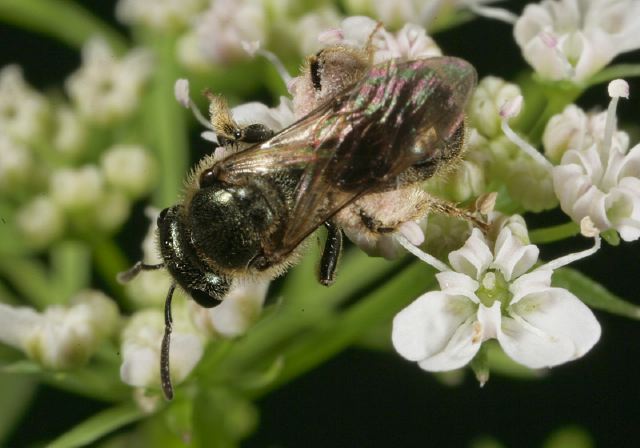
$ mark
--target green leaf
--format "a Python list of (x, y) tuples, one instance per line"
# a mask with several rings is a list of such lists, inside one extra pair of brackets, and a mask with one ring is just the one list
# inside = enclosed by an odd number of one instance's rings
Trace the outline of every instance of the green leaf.
[(127, 403), (122, 405), (116, 406), (98, 413), (76, 426), (66, 433), (49, 444), (47, 448), (68, 448), (84, 446), (126, 425), (134, 422), (142, 418), (145, 414), (133, 403)]
[(0, 405), (0, 446), (4, 446), (4, 442), (29, 405), (37, 387), (37, 382), (30, 378), (20, 375), (16, 375), (0, 374), (0, 397), (2, 397), (2, 405)]
[(78, 49), (92, 36), (101, 36), (106, 39), (114, 50), (123, 51), (126, 47), (126, 40), (115, 30), (75, 2), (67, 0), (0, 0), (0, 20), (37, 32), (51, 36)]
[(624, 300), (611, 293), (600, 284), (581, 273), (571, 268), (562, 268), (555, 271), (553, 277), (553, 282), (554, 286), (562, 287), (570, 291), (586, 304), (593, 308), (635, 319), (640, 320), (640, 307)]

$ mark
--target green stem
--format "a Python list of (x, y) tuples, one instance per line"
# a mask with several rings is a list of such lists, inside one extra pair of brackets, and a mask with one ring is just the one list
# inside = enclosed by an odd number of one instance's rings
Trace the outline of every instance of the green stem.
[(579, 225), (572, 221), (564, 224), (533, 230), (529, 232), (530, 241), (534, 244), (538, 244), (549, 243), (561, 240), (578, 235), (580, 233), (580, 229)]
[(53, 280), (57, 285), (57, 290), (67, 299), (80, 290), (87, 287), (90, 282), (90, 250), (83, 244), (76, 241), (64, 241), (55, 245), (51, 251), (51, 264), (52, 272), (51, 276)]
[(123, 287), (117, 280), (118, 273), (125, 271), (129, 266), (129, 261), (113, 240), (105, 238), (97, 238), (91, 240), (92, 250), (92, 257), (96, 268), (101, 277), (109, 287), (109, 291), (123, 308), (127, 310), (132, 309), (131, 304), (124, 291)]
[(28, 300), (38, 309), (44, 309), (50, 304), (62, 302), (65, 299), (59, 296), (54, 284), (50, 279), (47, 271), (44, 265), (34, 260), (15, 257), (11, 260), (0, 257), (0, 271), (6, 279), (10, 282), (20, 295)]
[(97, 35), (101, 36), (107, 40), (113, 49), (122, 53), (127, 47), (126, 40), (115, 30), (75, 2), (67, 0), (0, 0), (0, 20), (37, 32), (49, 35), (75, 48), (79, 48), (90, 38)]
[[(231, 350), (223, 357), (217, 356), (215, 364), (207, 358), (200, 364), (207, 373), (207, 381), (214, 383), (224, 381), (244, 372), (251, 371), (251, 366), (269, 364), (274, 355), (282, 351), (282, 347), (291, 344), (302, 333), (329, 319), (333, 308), (379, 280), (386, 277), (399, 266), (399, 262), (392, 262), (366, 256), (358, 251), (353, 251), (344, 257), (341, 270), (337, 281), (330, 289), (317, 284), (314, 273), (306, 277), (306, 282), (298, 287), (283, 288), (282, 304), (274, 313), (257, 323), (245, 337), (235, 343)], [(294, 279), (315, 264), (312, 257), (308, 257), (292, 275)]]
[(180, 75), (175, 58), (175, 37), (168, 34), (143, 36), (154, 49), (156, 58), (156, 68), (145, 106), (145, 117), (147, 121), (145, 130), (160, 163), (160, 187), (157, 191), (154, 200), (155, 205), (162, 208), (175, 203), (182, 186), (183, 178), (188, 168), (189, 150), (185, 116), (174, 96), (174, 84)]
[(615, 79), (621, 78), (640, 77), (640, 64), (618, 64), (606, 68), (594, 76), (587, 82), (587, 86), (591, 87), (592, 86)]
[(434, 270), (422, 263), (415, 262), (372, 293), (368, 295), (340, 316), (324, 322), (311, 333), (300, 338), (287, 350), (283, 354), (285, 361), (284, 366), (277, 380), (258, 393), (261, 395), (288, 382), (292, 379), (310, 370), (341, 351), (356, 341), (359, 336), (374, 326), (389, 319), (409, 303), (414, 300), (421, 294), (435, 286)]

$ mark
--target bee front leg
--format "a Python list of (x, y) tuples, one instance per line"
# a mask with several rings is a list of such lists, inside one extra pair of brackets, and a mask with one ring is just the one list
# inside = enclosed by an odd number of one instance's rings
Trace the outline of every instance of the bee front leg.
[(323, 251), (320, 262), (319, 273), (319, 280), (322, 285), (329, 286), (335, 281), (336, 270), (343, 246), (343, 233), (341, 228), (333, 221), (326, 221), (324, 224), (327, 229), (327, 235)]

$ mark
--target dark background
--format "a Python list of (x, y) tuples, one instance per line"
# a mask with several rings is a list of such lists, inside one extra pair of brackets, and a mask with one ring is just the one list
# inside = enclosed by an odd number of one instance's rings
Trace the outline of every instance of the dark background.
[[(542, 381), (519, 380), (494, 376), (482, 390), (469, 373), (460, 387), (448, 387), (393, 353), (382, 353), (351, 349), (260, 401), (261, 424), (258, 430), (246, 443), (247, 447), (348, 446), (466, 446), (481, 435), (491, 435), (510, 447), (537, 447), (553, 431), (567, 424), (579, 424), (590, 433), (598, 446), (615, 447), (637, 446), (640, 434), (640, 324), (628, 319), (597, 312), (603, 330), (602, 339), (585, 358), (554, 369)], [(435, 37), (445, 53), (465, 57), (475, 63), (481, 77), (492, 73), (510, 79), (525, 65), (513, 40), (510, 26), (480, 19)], [(50, 39), (0, 24), (0, 65), (15, 62), (23, 66), (27, 81), (39, 88), (56, 87), (80, 62), (78, 53)], [(11, 439), (10, 446), (21, 446), (58, 435), (104, 407), (101, 403), (70, 395), (42, 386), (31, 409)], [(574, 265), (621, 297), (640, 304), (637, 285), (640, 274), (640, 246), (638, 242), (614, 248), (605, 245), (598, 255)], [(631, 100), (622, 101), (618, 111), (623, 124), (640, 124), (640, 84), (631, 79)], [(588, 92), (579, 102), (584, 108), (607, 107), (606, 85), (601, 85)], [(542, 246), (542, 257), (548, 259), (586, 246), (585, 240)], [(563, 222), (567, 219), (557, 213), (526, 216), (530, 228)], [(145, 222), (139, 206), (126, 232), (138, 241), (144, 233)], [(85, 2), (94, 11), (113, 24), (113, 1)], [(615, 61), (640, 62), (640, 52), (621, 56)], [(510, 6), (518, 12), (523, 2), (512, 2)]]

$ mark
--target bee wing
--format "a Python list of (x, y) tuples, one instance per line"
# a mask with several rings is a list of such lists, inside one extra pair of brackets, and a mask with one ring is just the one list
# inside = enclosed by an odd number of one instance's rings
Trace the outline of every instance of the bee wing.
[(476, 72), (470, 64), (457, 58), (441, 57), (405, 62), (390, 61), (372, 67), (363, 79), (264, 143), (233, 155), (221, 162), (226, 173), (255, 175), (279, 170), (301, 169), (302, 173), (295, 194), (294, 206), (283, 233), (265, 247), (266, 256), (285, 256), (326, 220), (361, 195), (393, 184), (398, 176), (411, 166), (436, 162), (439, 158), (446, 157), (447, 143), (463, 122), (464, 108), (476, 83)]

